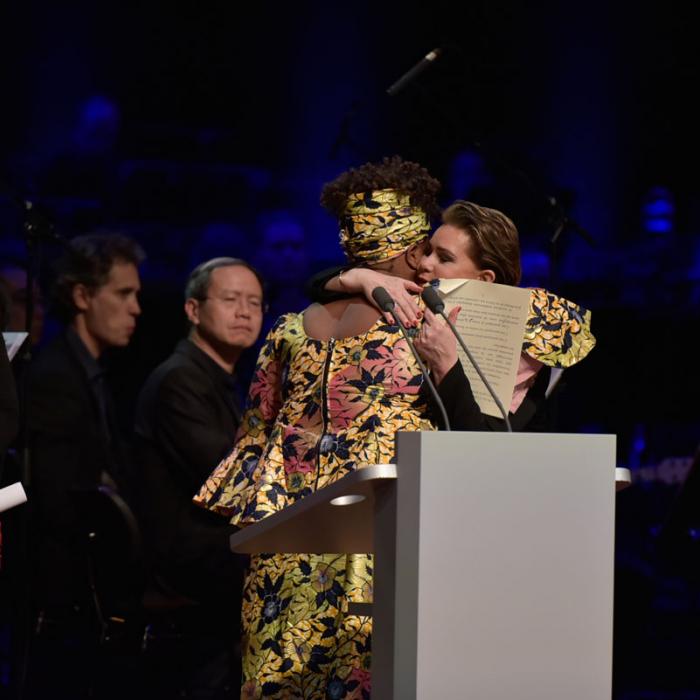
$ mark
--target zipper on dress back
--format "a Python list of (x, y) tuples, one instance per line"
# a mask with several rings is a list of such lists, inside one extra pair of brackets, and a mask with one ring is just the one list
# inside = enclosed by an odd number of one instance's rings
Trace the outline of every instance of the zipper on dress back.
[(332, 355), (335, 343), (335, 339), (331, 336), (328, 341), (328, 345), (322, 378), (321, 393), (321, 404), (322, 426), (322, 431), (317, 443), (317, 463), (316, 478), (314, 487), (314, 491), (318, 490), (318, 484), (320, 476), (321, 443), (325, 435), (328, 422), (327, 397), (327, 390), (328, 376), (332, 359)]

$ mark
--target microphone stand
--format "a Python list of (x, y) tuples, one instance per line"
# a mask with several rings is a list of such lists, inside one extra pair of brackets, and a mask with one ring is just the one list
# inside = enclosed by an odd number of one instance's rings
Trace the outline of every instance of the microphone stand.
[[(593, 248), (597, 247), (595, 239), (588, 231), (569, 216), (556, 198), (548, 194), (535, 183), (531, 175), (509, 163), (489, 149), (473, 134), (467, 141), (476, 151), (482, 155), (486, 163), (490, 163), (497, 169), (515, 178), (530, 191), (535, 201), (540, 201), (554, 211), (549, 217), (549, 221), (554, 225), (554, 231), (549, 241), (549, 249), (551, 264), (551, 284), (556, 287), (559, 282), (560, 239), (563, 231), (570, 230), (577, 234)], [(445, 100), (443, 96), (436, 94), (436, 90), (430, 90), (429, 101), (431, 110), (438, 110), (444, 123), (453, 133), (458, 134), (464, 127), (469, 115), (462, 110), (455, 110), (455, 102)], [(394, 98), (400, 86), (402, 91), (406, 85), (417, 82), (416, 78), (425, 71), (438, 55), (449, 54), (463, 57), (463, 51), (456, 45), (450, 44), (442, 49), (436, 49), (433, 53), (437, 52), (432, 61), (427, 62), (425, 58), (392, 85), (386, 92)]]
[(451, 430), (450, 422), (443, 404), (424, 364), (414, 346), (408, 334), (407, 330), (396, 313), (393, 313), (395, 302), (383, 287), (376, 287), (371, 294), (378, 305), (380, 309), (386, 312), (391, 312), (396, 323), (399, 327), (423, 375), (435, 401), (439, 408), (447, 432)]
[[(488, 148), (484, 144), (472, 130), (472, 134), (460, 142), (482, 154), (485, 162), (513, 177), (530, 192), (534, 201), (542, 203), (552, 210), (548, 218), (554, 229), (549, 241), (549, 251), (551, 263), (551, 284), (556, 287), (559, 282), (560, 237), (567, 230), (571, 230), (582, 238), (593, 248), (597, 247), (594, 237), (565, 212), (558, 200), (536, 185), (532, 177), (520, 168), (514, 166)], [(389, 103), (394, 102), (404, 91), (419, 94), (427, 88), (430, 81), (419, 81), (420, 76), (438, 62), (455, 65), (456, 61), (449, 61), (449, 56), (464, 57), (463, 51), (457, 44), (449, 43), (432, 51), (398, 79), (379, 96), (385, 99), (389, 97)], [(431, 89), (425, 101), (432, 111), (438, 111), (447, 131), (456, 135), (460, 134), (468, 122), (469, 114), (463, 109), (455, 109), (458, 103), (454, 100), (446, 100), (444, 96)], [(366, 97), (354, 100), (343, 116), (333, 143), (329, 148), (328, 159), (337, 159), (343, 146), (353, 151), (357, 149), (349, 134), (353, 120), (366, 100)], [(466, 73), (466, 69), (462, 67), (459, 73)]]
[(417, 84), (421, 75), (428, 70), (440, 59), (444, 52), (443, 48), (438, 47), (431, 50), (413, 66), (396, 80), (385, 90), (370, 90), (370, 94), (363, 97), (354, 99), (344, 113), (337, 129), (336, 136), (328, 151), (328, 160), (335, 160), (339, 158), (343, 147), (359, 155), (357, 144), (352, 138), (350, 133), (353, 121), (360, 112), (367, 107), (370, 98), (379, 100), (394, 99), (401, 93)]

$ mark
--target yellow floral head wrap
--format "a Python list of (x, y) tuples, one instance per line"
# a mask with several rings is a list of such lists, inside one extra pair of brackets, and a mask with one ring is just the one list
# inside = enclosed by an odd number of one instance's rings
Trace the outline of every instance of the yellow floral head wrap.
[(351, 194), (348, 198), (343, 216), (341, 220), (340, 242), (348, 258), (354, 262), (376, 262), (389, 260), (399, 255), (412, 245), (428, 237), (430, 227), (426, 213), (421, 209), (411, 205), (409, 196), (392, 189), (384, 189), (367, 192)]

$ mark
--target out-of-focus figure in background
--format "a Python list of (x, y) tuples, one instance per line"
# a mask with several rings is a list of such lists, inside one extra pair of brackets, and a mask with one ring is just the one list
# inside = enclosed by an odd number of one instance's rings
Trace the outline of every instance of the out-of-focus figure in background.
[(86, 97), (77, 107), (73, 126), (66, 146), (56, 154), (43, 170), (38, 179), (40, 190), (44, 195), (101, 200), (110, 194), (117, 177), (117, 151), (122, 122), (120, 106), (115, 99), (106, 95), (97, 94)]
[(268, 283), (270, 323), (283, 313), (300, 311), (308, 305), (309, 300), (304, 291), (304, 286), (309, 274), (310, 266), (309, 242), (302, 222), (292, 211), (280, 209), (266, 212), (259, 217), (257, 223), (258, 236), (255, 247), (255, 257), (256, 265)]

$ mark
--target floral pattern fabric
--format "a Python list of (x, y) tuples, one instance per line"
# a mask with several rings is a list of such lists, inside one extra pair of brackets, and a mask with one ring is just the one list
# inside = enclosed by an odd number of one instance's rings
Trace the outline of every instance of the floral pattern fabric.
[[(288, 314), (277, 320), (261, 351), (249, 391), (248, 402), (235, 449), (223, 460), (194, 499), (198, 504), (228, 517), (232, 523), (242, 526), (254, 523), (363, 466), (394, 461), (395, 431), (434, 430), (420, 391), (422, 375), (399, 329), (380, 319), (362, 336), (322, 342), (305, 336), (301, 314)], [(244, 586), (242, 617), (243, 627), (243, 698), (368, 699), (370, 692), (371, 619), (347, 614), (348, 603), (372, 601), (372, 556), (364, 554), (271, 554), (253, 556)]]
[(410, 197), (391, 189), (385, 189), (348, 195), (344, 216), (341, 220), (340, 243), (349, 260), (367, 262), (389, 260), (403, 253), (410, 246), (422, 240), (427, 239), (430, 226), (426, 213), (421, 209), (410, 204)]
[(534, 288), (530, 290), (530, 304), (522, 351), (532, 358), (552, 367), (561, 368), (568, 368), (585, 358), (595, 345), (595, 339), (591, 331), (591, 315), (590, 311), (545, 289)]

